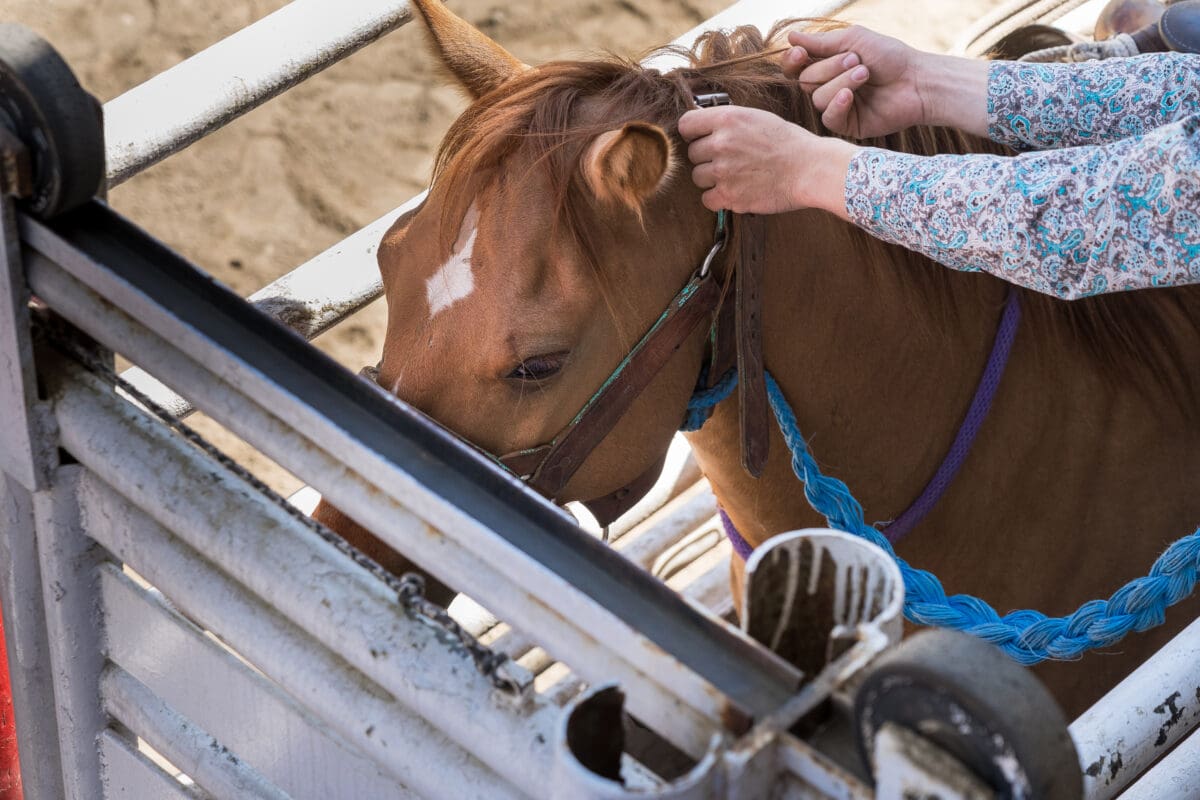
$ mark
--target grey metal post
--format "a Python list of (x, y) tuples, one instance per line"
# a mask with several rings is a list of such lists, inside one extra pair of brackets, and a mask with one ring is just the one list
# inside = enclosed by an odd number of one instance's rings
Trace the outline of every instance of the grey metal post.
[(108, 722), (101, 706), (99, 683), (104, 664), (101, 609), (99, 602), (98, 565), (106, 558), (102, 549), (83, 532), (75, 488), (83, 468), (75, 464), (58, 469), (52, 490), (36, 494), (34, 508), (50, 657), (55, 693), (65, 797), (71, 800), (92, 800), (103, 796), (97, 738)]
[[(35, 492), (45, 489), (55, 450), (37, 397), (28, 305), (30, 295), (21, 261), (21, 245), (12, 197), (0, 191), (0, 421), (0, 585), (0, 591), (24, 793), (26, 800), (61, 798), (63, 794), (56, 719), (46, 710), (54, 707), (53, 685), (50, 678), (48, 640), (38, 564), (34, 517)], [(26, 156), (23, 147), (0, 127), (0, 147), (4, 148), (4, 164), (10, 167)], [(18, 188), (16, 177), (6, 174), (2, 182), (8, 191)]]
[(47, 633), (36, 544), (32, 494), (9, 475), (0, 474), (0, 603), (3, 607), (4, 629), (25, 800), (60, 800), (64, 795), (56, 716), (48, 711), (55, 706)]

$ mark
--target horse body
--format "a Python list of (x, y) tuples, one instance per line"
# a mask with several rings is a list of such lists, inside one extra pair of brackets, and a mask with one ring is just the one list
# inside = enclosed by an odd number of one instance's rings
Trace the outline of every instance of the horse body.
[[(690, 73), (664, 77), (625, 63), (559, 64), (528, 70), (436, 3), (418, 3), (451, 70), (479, 100), (449, 134), (428, 201), (415, 216), (397, 223), (379, 249), (390, 318), (379, 383), (496, 455), (548, 442), (580, 410), (693, 273), (712, 241), (713, 219), (683, 171), (674, 121), (688, 104), (687, 80), (698, 79), (813, 128), (820, 126), (806, 99), (763, 60), (747, 83), (744, 65), (710, 70), (704, 66), (765, 49), (757, 30), (712, 36)], [(1131, 329), (1141, 298), (1091, 300), (1092, 311), (1064, 313), (1055, 300), (1024, 294), (1026, 315), (991, 413), (957, 479), (930, 515), (897, 549), (907, 560), (940, 575), (948, 590), (979, 595), (1001, 610), (1030, 607), (1060, 615), (1143, 574), (1164, 546), (1200, 522), (1200, 429), (1188, 408), (1200, 385), (1200, 295), (1175, 289), (1174, 298), (1150, 302), (1147, 330)], [(894, 519), (917, 497), (948, 449), (982, 372), (1006, 295), (1006, 285), (987, 276), (953, 273), (820, 213), (807, 211), (769, 218), (763, 307), (765, 363), (791, 402), (810, 445), (827, 472), (845, 480), (863, 504), (868, 522)], [(721, 504), (752, 545), (778, 532), (822, 523), (803, 498), (778, 431), (772, 429), (769, 460), (761, 477), (752, 479), (740, 466), (736, 399), (730, 398), (690, 440)], [(592, 499), (626, 485), (664, 452), (705, 360), (707, 329), (685, 342), (555, 500)], [(1121, 644), (1121, 654), (1088, 656), (1082, 664), (1045, 666), (1043, 672), (1069, 713), (1077, 713), (1198, 611), (1192, 600), (1171, 613), (1169, 625)], [(410, 566), (336, 509), (324, 505), (316, 514), (397, 570)], [(887, 142), (896, 148), (961, 149), (970, 143), (944, 131), (924, 131)], [(1108, 320), (1130, 353), (1105, 362), (1087, 338)], [(716, 265), (718, 280), (727, 280), (727, 258)]]

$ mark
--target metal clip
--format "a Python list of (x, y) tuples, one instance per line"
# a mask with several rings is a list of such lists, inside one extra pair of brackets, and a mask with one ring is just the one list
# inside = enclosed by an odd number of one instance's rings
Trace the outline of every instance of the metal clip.
[(722, 92), (695, 94), (694, 101), (696, 106), (702, 108), (707, 108), (724, 105), (730, 105), (731, 101), (728, 93)]
[(716, 257), (724, 248), (728, 240), (726, 219), (728, 214), (723, 210), (718, 212), (717, 226), (714, 236), (714, 242), (704, 259), (698, 273), (700, 278), (705, 278), (709, 274), (712, 264)]

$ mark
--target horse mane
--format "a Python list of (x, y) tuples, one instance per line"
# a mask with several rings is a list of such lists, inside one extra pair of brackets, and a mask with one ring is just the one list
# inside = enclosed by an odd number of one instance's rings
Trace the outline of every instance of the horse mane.
[[(765, 35), (754, 26), (703, 33), (691, 48), (662, 47), (646, 55), (680, 57), (686, 65), (665, 73), (641, 65), (639, 61), (610, 54), (590, 60), (552, 61), (514, 76), (472, 104), (451, 127), (437, 154), (432, 181), (451, 187), (443, 211), (443, 229), (452, 235), (471, 200), (507, 158), (522, 149), (530, 158), (522, 163), (546, 168), (559, 216), (550, 222), (572, 238), (587, 258), (597, 251), (588, 221), (591, 205), (576, 165), (593, 137), (631, 120), (657, 123), (673, 138), (677, 154), (687, 150), (677, 131), (677, 119), (692, 106), (695, 92), (725, 91), (734, 104), (767, 109), (820, 135), (831, 135), (799, 82), (785, 77), (775, 56), (788, 30), (799, 25), (829, 28), (845, 23), (822, 19), (791, 19), (778, 22)], [(1095, 360), (1108, 382), (1138, 386), (1155, 396), (1172, 397), (1185, 408), (1195, 409), (1200, 395), (1200, 355), (1193, 351), (1196, 336), (1181, 337), (1178, 332), (1200, 333), (1200, 289), (1200, 285), (1148, 291), (1123, 292), (1066, 301), (1020, 288), (1024, 320), (1037, 342), (1062, 341), (1072, 353)], [(849, 224), (848, 240), (885, 286), (907, 281), (916, 289), (910, 293), (942, 331), (958, 317), (947, 286), (956, 273), (917, 253), (879, 240)], [(973, 152), (1011, 154), (1004, 146), (946, 128), (919, 126), (859, 144), (923, 155)], [(593, 269), (602, 280), (602, 269), (593, 262)], [(1000, 280), (981, 273), (978, 280)]]

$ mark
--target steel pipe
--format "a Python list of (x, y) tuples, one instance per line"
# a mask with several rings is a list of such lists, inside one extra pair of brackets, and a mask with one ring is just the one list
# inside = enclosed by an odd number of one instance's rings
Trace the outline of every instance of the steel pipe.
[(104, 661), (102, 628), (96, 624), (100, 605), (97, 567), (104, 554), (83, 530), (71, 481), (82, 469), (76, 465), (66, 465), (54, 472), (52, 489), (34, 495), (35, 524), (52, 674), (65, 793), (67, 800), (91, 800), (102, 795), (101, 768), (95, 746), (95, 738), (108, 724), (100, 704), (99, 683)]
[(1188, 626), (1071, 724), (1070, 732), (1078, 750), (1085, 777), (1085, 797), (1089, 800), (1106, 800), (1115, 796), (1200, 722), (1200, 622), (1199, 618)]
[(108, 187), (113, 187), (216, 130), (273, 97), (349, 55), (412, 19), (407, 0), (294, 0), (286, 6), (104, 104)]
[(1194, 732), (1122, 794), (1119, 800), (1194, 800), (1200, 788), (1200, 733)]
[[(398, 218), (416, 209), (425, 200), (426, 192), (421, 192), (402, 205), (254, 293), (246, 301), (307, 339), (312, 339), (331, 328), (346, 317), (380, 297), (382, 290), (382, 282), (376, 259), (378, 245), (384, 234)], [(122, 376), (158, 404), (180, 419), (185, 418), (195, 410), (190, 402), (141, 368), (135, 366), (124, 370)]]

